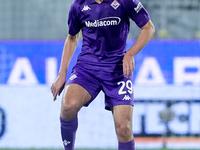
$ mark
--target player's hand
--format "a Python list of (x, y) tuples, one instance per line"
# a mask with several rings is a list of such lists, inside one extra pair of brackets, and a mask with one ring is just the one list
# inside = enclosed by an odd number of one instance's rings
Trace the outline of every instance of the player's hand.
[(55, 101), (57, 97), (57, 95), (61, 95), (60, 94), (64, 88), (65, 87), (66, 79), (66, 74), (60, 74), (62, 75), (58, 75), (57, 79), (55, 80), (51, 87), (51, 91), (53, 95), (54, 99), (53, 100)]
[(135, 68), (134, 58), (129, 52), (128, 50), (127, 52), (124, 56), (123, 61), (123, 71), (124, 77), (128, 77), (127, 78), (131, 77), (133, 72)]

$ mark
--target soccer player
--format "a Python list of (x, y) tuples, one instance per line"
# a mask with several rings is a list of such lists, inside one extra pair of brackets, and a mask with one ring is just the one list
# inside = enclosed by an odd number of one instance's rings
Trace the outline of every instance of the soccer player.
[[(134, 150), (134, 139), (132, 131), (132, 117), (134, 101), (133, 96), (132, 72), (134, 71), (134, 57), (149, 41), (152, 37), (155, 31), (154, 25), (150, 19), (149, 15), (139, 0), (74, 0), (70, 8), (68, 22), (69, 32), (64, 45), (60, 69), (58, 77), (52, 85), (51, 89), (54, 99), (61, 93), (64, 88), (66, 80), (66, 76), (69, 64), (77, 45), (79, 31), (81, 30), (83, 39), (81, 52), (78, 57), (76, 65), (73, 67), (71, 76), (67, 82), (64, 93), (62, 103), (60, 119), (61, 125), (61, 134), (65, 150), (74, 150), (74, 147), (76, 132), (78, 125), (77, 115), (82, 106), (88, 106), (102, 90), (105, 94), (105, 109), (110, 110), (113, 115), (116, 132), (118, 139), (118, 150)], [(129, 31), (130, 19), (135, 22), (138, 27), (141, 28), (141, 33), (130, 49), (126, 50), (126, 42)]]

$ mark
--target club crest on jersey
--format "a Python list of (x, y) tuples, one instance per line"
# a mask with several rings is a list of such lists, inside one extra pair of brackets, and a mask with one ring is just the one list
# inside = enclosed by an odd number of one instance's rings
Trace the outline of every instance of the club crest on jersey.
[(114, 0), (111, 4), (111, 6), (115, 9), (116, 9), (121, 5), (116, 1), (118, 0)]
[(70, 77), (70, 80), (73, 80), (78, 77), (74, 74)]

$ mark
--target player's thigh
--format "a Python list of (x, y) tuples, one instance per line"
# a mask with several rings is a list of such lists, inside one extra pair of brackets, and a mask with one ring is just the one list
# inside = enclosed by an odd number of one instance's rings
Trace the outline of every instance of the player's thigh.
[(67, 106), (68, 108), (68, 106), (75, 107), (77, 109), (79, 109), (89, 101), (90, 101), (91, 97), (91, 96), (86, 89), (85, 89), (81, 86), (77, 84), (68, 84), (65, 88), (62, 104), (63, 107)]
[(133, 110), (133, 106), (131, 105), (117, 105), (112, 108), (112, 109), (114, 120), (116, 130), (118, 129), (125, 128), (125, 129), (127, 128), (131, 130), (132, 132), (132, 122)]

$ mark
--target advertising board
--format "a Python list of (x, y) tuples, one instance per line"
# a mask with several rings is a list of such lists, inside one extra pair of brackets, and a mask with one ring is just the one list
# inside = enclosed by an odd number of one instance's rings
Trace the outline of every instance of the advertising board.
[[(135, 60), (136, 68), (133, 74), (134, 92), (135, 103), (134, 112), (133, 132), (137, 140), (136, 148), (158, 148), (163, 147), (163, 140), (153, 141), (149, 139), (146, 142), (144, 138), (155, 137), (160, 138), (164, 136), (171, 137), (199, 137), (200, 128), (200, 41), (151, 41), (142, 51), (135, 56)], [(50, 86), (57, 76), (61, 58), (64, 41), (1, 41), (0, 44), (0, 148), (62, 148), (62, 142), (60, 137), (59, 116), (62, 96), (60, 96), (56, 102), (53, 102), (53, 98), (50, 91)], [(104, 96), (102, 92), (88, 108), (82, 108), (79, 114), (79, 124), (76, 147), (79, 148), (116, 148), (117, 142), (111, 113), (104, 110)], [(185, 146), (183, 142), (168, 142), (167, 147), (199, 148), (199, 142), (195, 139)], [(67, 76), (69, 79), (71, 69), (76, 62), (76, 58), (81, 48), (81, 43), (80, 41), (71, 62)], [(174, 117), (170, 121), (164, 122), (161, 113), (174, 114)], [(128, 41), (127, 48), (128, 48), (136, 41)], [(139, 139), (143, 136), (143, 140)]]

